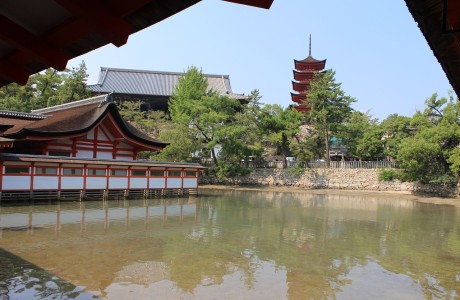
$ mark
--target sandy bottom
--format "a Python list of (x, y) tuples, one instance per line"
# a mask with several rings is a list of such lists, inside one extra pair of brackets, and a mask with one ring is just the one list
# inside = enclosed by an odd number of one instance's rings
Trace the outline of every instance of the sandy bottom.
[(218, 185), (202, 185), (198, 188), (201, 190), (212, 189), (239, 190), (244, 191), (266, 191), (298, 193), (323, 194), (332, 194), (365, 195), (392, 195), (390, 194), (398, 195), (398, 200), (402, 197), (420, 202), (421, 203), (428, 203), (440, 205), (451, 205), (460, 208), (460, 199), (454, 198), (445, 198), (421, 195), (416, 195), (406, 191), (367, 191), (345, 190), (317, 189), (304, 189), (296, 187), (285, 187), (263, 186), (240, 186)]

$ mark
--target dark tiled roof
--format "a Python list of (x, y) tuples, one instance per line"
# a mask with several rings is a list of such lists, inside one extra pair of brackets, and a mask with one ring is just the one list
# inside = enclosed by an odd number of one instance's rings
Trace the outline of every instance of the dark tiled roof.
[[(185, 73), (138, 70), (109, 68), (101, 67), (98, 83), (94, 85), (89, 85), (87, 88), (96, 93), (108, 93), (113, 92), (117, 94), (146, 95), (159, 96), (171, 96), (179, 79)], [(241, 94), (233, 93), (228, 75), (217, 75), (203, 74), (208, 81), (208, 88), (217, 92), (221, 95), (225, 95), (234, 99), (245, 99), (249, 98)]]
[(6, 117), (6, 118), (10, 117), (19, 119), (30, 120), (34, 120), (43, 119), (47, 117), (35, 114), (21, 112), (9, 111), (4, 110), (0, 110), (0, 117)]
[(324, 63), (327, 61), (325, 60), (318, 60), (312, 57), (313, 56), (308, 56), (308, 57), (302, 60), (294, 60), (298, 62), (309, 63)]
[(104, 95), (53, 107), (33, 111), (33, 115), (44, 117), (35, 119), (26, 119), (18, 117), (13, 114), (6, 116), (0, 115), (0, 124), (7, 124), (14, 125), (3, 133), (3, 137), (17, 139), (33, 139), (39, 137), (59, 137), (84, 133), (90, 130), (100, 122), (108, 114), (110, 114), (124, 135), (142, 144), (159, 148), (164, 148), (167, 144), (153, 138), (136, 129), (122, 119), (115, 104), (110, 102), (104, 102), (106, 97)]

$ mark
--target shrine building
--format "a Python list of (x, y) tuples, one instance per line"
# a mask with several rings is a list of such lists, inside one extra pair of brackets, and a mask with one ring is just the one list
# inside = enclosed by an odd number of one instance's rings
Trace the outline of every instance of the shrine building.
[(88, 194), (96, 194), (106, 196), (110, 193), (121, 194), (163, 195), (168, 193), (181, 194), (197, 191), (199, 171), (204, 168), (197, 164), (181, 163), (160, 163), (136, 159), (140, 151), (161, 151), (168, 144), (150, 137), (123, 120), (115, 104), (111, 100), (108, 94), (52, 107), (36, 110), (31, 113), (23, 113), (8, 111), (0, 111), (0, 196), (13, 195), (19, 193), (24, 193), (32, 198), (40, 194), (48, 195), (50, 192), (59, 197), (63, 193), (76, 194), (83, 198)]
[[(166, 112), (168, 111), (168, 102), (174, 91), (180, 79), (185, 73), (126, 69), (111, 68), (101, 67), (98, 82), (87, 86), (94, 96), (104, 94), (112, 93), (112, 97), (115, 102), (120, 103), (124, 101), (134, 101), (139, 102), (141, 110), (145, 111), (150, 110), (160, 110)], [(229, 75), (203, 74), (208, 83), (208, 91), (212, 90), (223, 96), (238, 100), (242, 103), (248, 103), (249, 97), (242, 94), (234, 93), (231, 87)]]

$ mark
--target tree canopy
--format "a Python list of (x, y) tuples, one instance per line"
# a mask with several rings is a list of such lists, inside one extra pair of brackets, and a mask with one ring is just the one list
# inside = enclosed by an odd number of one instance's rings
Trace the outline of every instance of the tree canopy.
[(316, 73), (312, 82), (311, 82), (306, 102), (307, 106), (311, 107), (311, 111), (306, 116), (307, 121), (315, 128), (317, 132), (323, 134), (325, 143), (325, 151), (326, 165), (329, 166), (330, 159), (329, 154), (329, 143), (331, 135), (340, 132), (344, 122), (347, 121), (353, 111), (351, 104), (357, 100), (345, 94), (341, 87), (341, 83), (337, 83), (335, 79), (335, 71), (329, 69), (325, 71)]
[(53, 69), (48, 69), (43, 72), (30, 76), (28, 82), (23, 86), (13, 83), (0, 88), (0, 109), (6, 110), (28, 112), (32, 110), (70, 102), (86, 98), (90, 96), (90, 92), (86, 89), (86, 81), (88, 76), (86, 72), (86, 66), (83, 61), (77, 68), (67, 69), (63, 72), (59, 72)]

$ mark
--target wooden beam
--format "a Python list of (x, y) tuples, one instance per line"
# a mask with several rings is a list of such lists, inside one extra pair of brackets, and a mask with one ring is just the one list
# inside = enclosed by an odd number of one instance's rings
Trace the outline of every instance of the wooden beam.
[(24, 85), (27, 83), (29, 76), (29, 71), (22, 66), (14, 63), (7, 59), (3, 58), (4, 59), (0, 59), (0, 76), (8, 81), (15, 82), (19, 84), (20, 85)]
[(273, 0), (223, 0), (229, 2), (230, 2), (247, 5), (262, 8), (269, 9), (271, 6), (273, 2)]
[(458, 30), (460, 29), (460, 2), (457, 0), (448, 0), (447, 3), (447, 10), (448, 8), (447, 14), (447, 18), (448, 26), (449, 24), (452, 28), (449, 29)]
[(87, 0), (81, 0), (77, 1), (69, 0), (54, 0), (77, 17), (83, 19), (96, 31), (100, 33), (107, 38), (108, 41), (119, 47), (126, 43), (131, 32), (131, 25), (121, 18), (113, 14), (110, 7), (102, 5), (99, 1)]
[(8, 28), (8, 30), (0, 30), (0, 39), (12, 45), (25, 53), (29, 56), (32, 56), (43, 63), (61, 71), (65, 69), (67, 62), (70, 58), (68, 54), (52, 45), (41, 38), (36, 36), (22, 27), (0, 14), (0, 28)]

